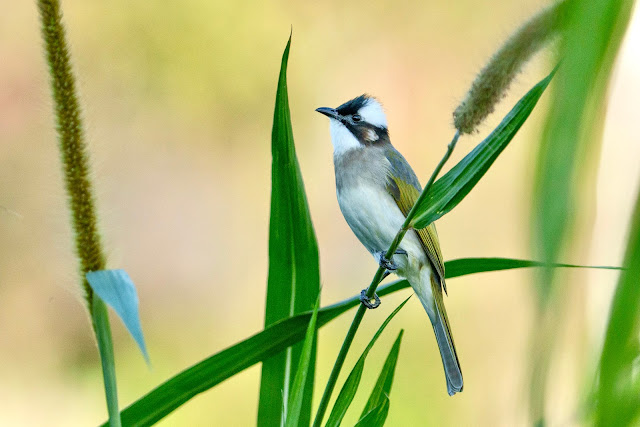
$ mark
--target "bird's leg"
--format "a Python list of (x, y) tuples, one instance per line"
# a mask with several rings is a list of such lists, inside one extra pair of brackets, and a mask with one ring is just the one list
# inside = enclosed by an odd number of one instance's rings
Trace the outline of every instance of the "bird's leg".
[(365, 307), (369, 309), (374, 309), (380, 306), (381, 302), (379, 297), (375, 294), (374, 293), (373, 300), (366, 295), (367, 289), (363, 289), (361, 292), (360, 296), (360, 300)]

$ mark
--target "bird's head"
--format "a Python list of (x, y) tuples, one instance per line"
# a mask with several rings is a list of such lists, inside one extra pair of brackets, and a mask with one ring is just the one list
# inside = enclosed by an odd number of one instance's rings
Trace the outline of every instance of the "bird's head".
[(324, 107), (316, 109), (316, 111), (330, 118), (331, 134), (335, 156), (354, 149), (363, 148), (368, 146), (389, 143), (387, 120), (381, 104), (373, 97), (366, 95), (361, 95), (347, 102), (336, 108), (330, 108)]

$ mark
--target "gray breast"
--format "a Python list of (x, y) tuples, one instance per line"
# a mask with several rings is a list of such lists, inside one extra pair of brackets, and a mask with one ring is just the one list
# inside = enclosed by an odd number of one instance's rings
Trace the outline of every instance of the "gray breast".
[(351, 150), (334, 157), (334, 161), (337, 193), (346, 187), (356, 187), (363, 184), (386, 187), (391, 166), (385, 155), (383, 147), (369, 146)]

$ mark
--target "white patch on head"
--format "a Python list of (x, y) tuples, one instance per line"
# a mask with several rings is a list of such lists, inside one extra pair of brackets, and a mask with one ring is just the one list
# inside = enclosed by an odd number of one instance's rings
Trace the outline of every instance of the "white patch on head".
[(368, 98), (368, 99), (364, 106), (359, 109), (358, 114), (362, 117), (364, 121), (373, 125), (380, 127), (388, 128), (386, 117), (383, 109), (380, 103), (376, 99), (372, 98)]
[(374, 131), (370, 129), (366, 129), (364, 138), (369, 142), (374, 142), (379, 139), (379, 138), (378, 134)]
[(334, 149), (334, 155), (339, 155), (344, 153), (353, 149), (361, 148), (362, 146), (355, 136), (341, 123), (335, 119), (330, 119), (330, 128), (331, 138)]

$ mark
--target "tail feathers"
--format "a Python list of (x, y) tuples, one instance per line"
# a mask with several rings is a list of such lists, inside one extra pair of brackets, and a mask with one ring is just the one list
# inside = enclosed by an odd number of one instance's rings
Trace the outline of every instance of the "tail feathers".
[(425, 268), (420, 271), (421, 275), (420, 280), (410, 281), (415, 291), (430, 319), (432, 324), (442, 360), (447, 384), (447, 391), (450, 396), (463, 390), (463, 378), (454, 342), (449, 325), (446, 310), (444, 305), (442, 288), (440, 284), (440, 279), (432, 274), (430, 270)]
[(460, 365), (451, 334), (445, 319), (444, 320), (439, 312), (436, 315), (436, 320), (433, 324), (433, 327), (440, 352), (444, 368), (446, 378), (448, 395), (453, 396), (455, 393), (463, 391), (463, 380)]

